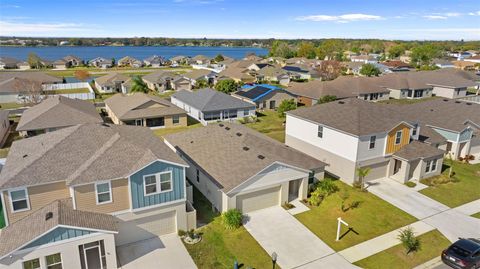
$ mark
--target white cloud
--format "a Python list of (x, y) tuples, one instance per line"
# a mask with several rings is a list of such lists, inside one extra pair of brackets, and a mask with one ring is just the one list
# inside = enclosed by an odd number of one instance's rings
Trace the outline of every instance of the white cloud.
[(468, 13), (468, 15), (473, 16), (480, 16), (480, 11), (476, 11), (478, 12), (472, 12)]
[(423, 18), (432, 19), (443, 19), (441, 20), (447, 19), (453, 17), (458, 17), (464, 15), (464, 14), (456, 12), (449, 12), (445, 13), (433, 13), (429, 15), (424, 15)]
[(425, 18), (435, 20), (440, 19), (444, 20), (448, 18), (449, 17), (438, 15), (424, 15), (426, 16), (422, 16)]
[(0, 35), (6, 36), (13, 35), (28, 35), (37, 36), (42, 35), (46, 33), (52, 35), (60, 33), (78, 32), (82, 32), (93, 31), (92, 29), (86, 29), (83, 24), (67, 23), (30, 23), (16, 22), (0, 21)]
[(353, 13), (355, 14), (346, 14), (334, 16), (335, 15), (313, 15), (297, 17), (296, 20), (301, 21), (314, 21), (318, 22), (323, 21), (329, 21), (342, 23), (346, 23), (356, 21), (364, 21), (379, 20), (384, 19), (383, 17), (375, 15), (363, 14), (357, 13)]

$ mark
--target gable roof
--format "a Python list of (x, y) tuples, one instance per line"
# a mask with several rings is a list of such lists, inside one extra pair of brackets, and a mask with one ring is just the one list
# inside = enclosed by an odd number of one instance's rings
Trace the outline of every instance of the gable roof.
[(446, 152), (428, 144), (417, 141), (413, 141), (406, 145), (392, 155), (408, 161), (413, 161), (413, 160), (430, 158), (438, 156), (442, 156)]
[(239, 99), (218, 91), (208, 88), (206, 88), (193, 92), (182, 90), (172, 95), (175, 98), (203, 112), (214, 111), (228, 109), (234, 109), (251, 108), (256, 106), (251, 103), (246, 102)]
[(148, 81), (152, 83), (165, 83), (167, 79), (168, 80), (172, 79), (174, 76), (174, 74), (170, 72), (160, 70), (146, 75), (142, 77), (143, 80)]
[(89, 183), (97, 181), (114, 179), (127, 177), (139, 169), (157, 160), (162, 160), (177, 164), (181, 166), (186, 164), (147, 128), (126, 125), (92, 124), (84, 124), (70, 127), (14, 142), (7, 157), (5, 165), (0, 174), (0, 189), (43, 184), (54, 182), (65, 181), (69, 186)]
[(159, 97), (142, 93), (135, 93), (127, 95), (119, 93), (105, 100), (105, 103), (120, 120), (124, 120), (162, 116), (182, 114), (186, 114), (186, 112), (164, 99)]
[(42, 84), (46, 84), (61, 83), (63, 79), (53, 76), (52, 76), (42, 72), (0, 72), (0, 92), (11, 93), (19, 93), (23, 91), (27, 87), (31, 84), (38, 83)]
[(287, 114), (314, 122), (318, 124), (325, 125), (356, 136), (371, 135), (371, 134), (387, 132), (406, 120), (393, 109), (386, 105), (380, 105), (355, 98), (341, 100), (315, 106), (302, 108), (292, 111), (287, 112)]
[(190, 72), (183, 74), (184, 77), (195, 80), (201, 79), (211, 74), (212, 72), (212, 71), (204, 69), (195, 69)]
[(195, 61), (209, 61), (210, 59), (210, 58), (204, 55), (197, 55), (192, 58), (191, 59)]
[[(241, 124), (212, 124), (202, 128), (193, 129), (183, 132), (165, 136), (166, 141), (178, 149), (185, 155), (194, 162), (219, 184), (224, 192), (228, 192), (277, 161), (278, 162), (300, 168), (306, 170), (315, 170), (322, 169), (326, 164), (262, 134), (242, 125)], [(234, 165), (230, 160), (235, 160)], [(263, 155), (263, 159), (257, 156)]]
[(96, 109), (94, 105), (90, 102), (78, 99), (72, 99), (61, 96), (50, 96), (41, 102), (41, 103), (29, 108), (23, 112), (17, 127), (16, 131), (41, 130), (39, 129), (55, 128), (71, 126), (78, 124), (89, 123), (101, 123), (103, 121)]
[(96, 78), (95, 77), (95, 82), (102, 86), (114, 86), (115, 84), (115, 82), (124, 82), (131, 78), (123, 74), (115, 72), (111, 72), (106, 75)]
[[(0, 234), (0, 259), (23, 247), (38, 238), (55, 228), (61, 226), (75, 227), (99, 231), (115, 233), (118, 231), (115, 217), (108, 214), (97, 213), (77, 210), (73, 210), (71, 198), (70, 199), (57, 200), (30, 214), (15, 223), (4, 228)], [(48, 219), (45, 216), (52, 212), (52, 217)]]

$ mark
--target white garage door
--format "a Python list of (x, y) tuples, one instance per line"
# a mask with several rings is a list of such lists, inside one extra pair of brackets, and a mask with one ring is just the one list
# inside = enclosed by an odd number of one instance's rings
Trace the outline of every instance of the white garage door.
[(164, 213), (146, 217), (130, 221), (123, 222), (119, 223), (119, 232), (116, 238), (116, 244), (117, 246), (131, 243), (155, 237), (162, 235), (176, 232), (176, 215), (175, 211), (174, 211)]
[(274, 206), (279, 204), (280, 185), (277, 187), (271, 188), (237, 196), (236, 201), (237, 208), (244, 213), (247, 213), (252, 211)]
[(387, 172), (388, 162), (377, 164), (367, 166), (371, 168), (371, 169), (369, 173), (365, 179), (365, 181), (368, 181), (383, 178), (387, 176)]

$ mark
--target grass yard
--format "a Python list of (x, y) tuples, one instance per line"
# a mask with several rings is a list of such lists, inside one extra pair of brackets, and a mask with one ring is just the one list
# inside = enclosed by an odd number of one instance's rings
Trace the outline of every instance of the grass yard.
[(245, 124), (245, 125), (266, 135), (283, 143), (284, 143), (285, 139), (285, 128), (284, 124), (285, 118), (280, 117), (276, 111), (264, 111), (262, 112), (257, 112), (257, 116), (258, 121), (254, 123), (249, 123)]
[[(13, 142), (17, 140), (22, 139), (18, 132), (14, 131), (16, 132), (10, 132), (6, 141), (3, 148), (0, 148), (0, 158), (6, 158)], [(16, 128), (16, 122), (11, 128), (11, 130), (15, 130)]]
[(12, 109), (24, 107), (26, 106), (25, 104), (21, 103), (11, 102), (13, 103), (0, 103), (0, 109)]
[[(458, 179), (458, 182), (453, 182), (431, 186), (419, 192), (450, 207), (456, 207), (475, 200), (480, 199), (480, 164), (472, 165), (458, 162), (454, 162), (453, 169), (455, 178)], [(448, 165), (444, 164), (442, 169), (443, 169), (442, 175), (448, 175)]]
[(427, 97), (429, 98), (411, 99), (392, 99), (380, 101), (378, 103), (388, 104), (392, 104), (405, 105), (411, 104), (428, 101), (434, 99), (438, 97)]
[(480, 212), (477, 213), (472, 215), (472, 217), (479, 218), (480, 220)]
[(362, 260), (355, 263), (358, 266), (369, 269), (381, 269), (385, 268), (394, 269), (402, 269), (413, 268), (430, 260), (441, 255), (441, 251), (448, 247), (451, 244), (449, 240), (442, 235), (438, 230), (435, 230), (416, 237), (420, 240), (420, 251), (406, 255), (404, 247), (400, 244)]
[(231, 231), (224, 228), (218, 213), (212, 212), (211, 205), (209, 201), (194, 187), (194, 206), (197, 211), (197, 219), (199, 223), (208, 224), (197, 230), (202, 234), (203, 239), (200, 243), (193, 245), (184, 244), (199, 269), (206, 268), (233, 268), (234, 261), (237, 260), (239, 265), (243, 264), (242, 268), (271, 268), (271, 258), (247, 231), (242, 227), (236, 230)]
[[(414, 217), (386, 202), (374, 195), (367, 192), (363, 192), (347, 185), (339, 180), (335, 180), (335, 184), (339, 187), (339, 191), (325, 198), (319, 207), (311, 207), (311, 210), (294, 216), (332, 248), (337, 251), (347, 248), (362, 242), (407, 225), (416, 221)], [(336, 237), (337, 221), (338, 216), (347, 222), (354, 231), (348, 231), (340, 241), (335, 241)], [(343, 212), (341, 208), (342, 201), (341, 196), (346, 190), (349, 194), (349, 198), (346, 201), (346, 207), (354, 201), (360, 201), (360, 207)], [(343, 228), (342, 233), (346, 232), (345, 226)]]
[(190, 129), (201, 127), (203, 127), (203, 125), (199, 122), (192, 118), (188, 116), (187, 117), (187, 126), (175, 127), (163, 128), (154, 130), (154, 134), (160, 137), (162, 137), (166, 135), (183, 131)]
[(67, 94), (84, 93), (88, 93), (90, 92), (88, 88), (80, 88), (76, 89), (66, 89), (56, 90), (46, 91), (47, 94)]

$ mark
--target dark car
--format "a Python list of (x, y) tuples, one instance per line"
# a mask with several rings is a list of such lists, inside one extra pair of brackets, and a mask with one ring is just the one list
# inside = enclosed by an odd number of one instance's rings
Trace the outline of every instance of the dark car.
[(441, 257), (443, 262), (447, 265), (453, 268), (458, 269), (475, 269), (480, 268), (480, 240), (471, 238), (467, 239), (463, 239), (461, 238), (445, 250), (442, 253)]

